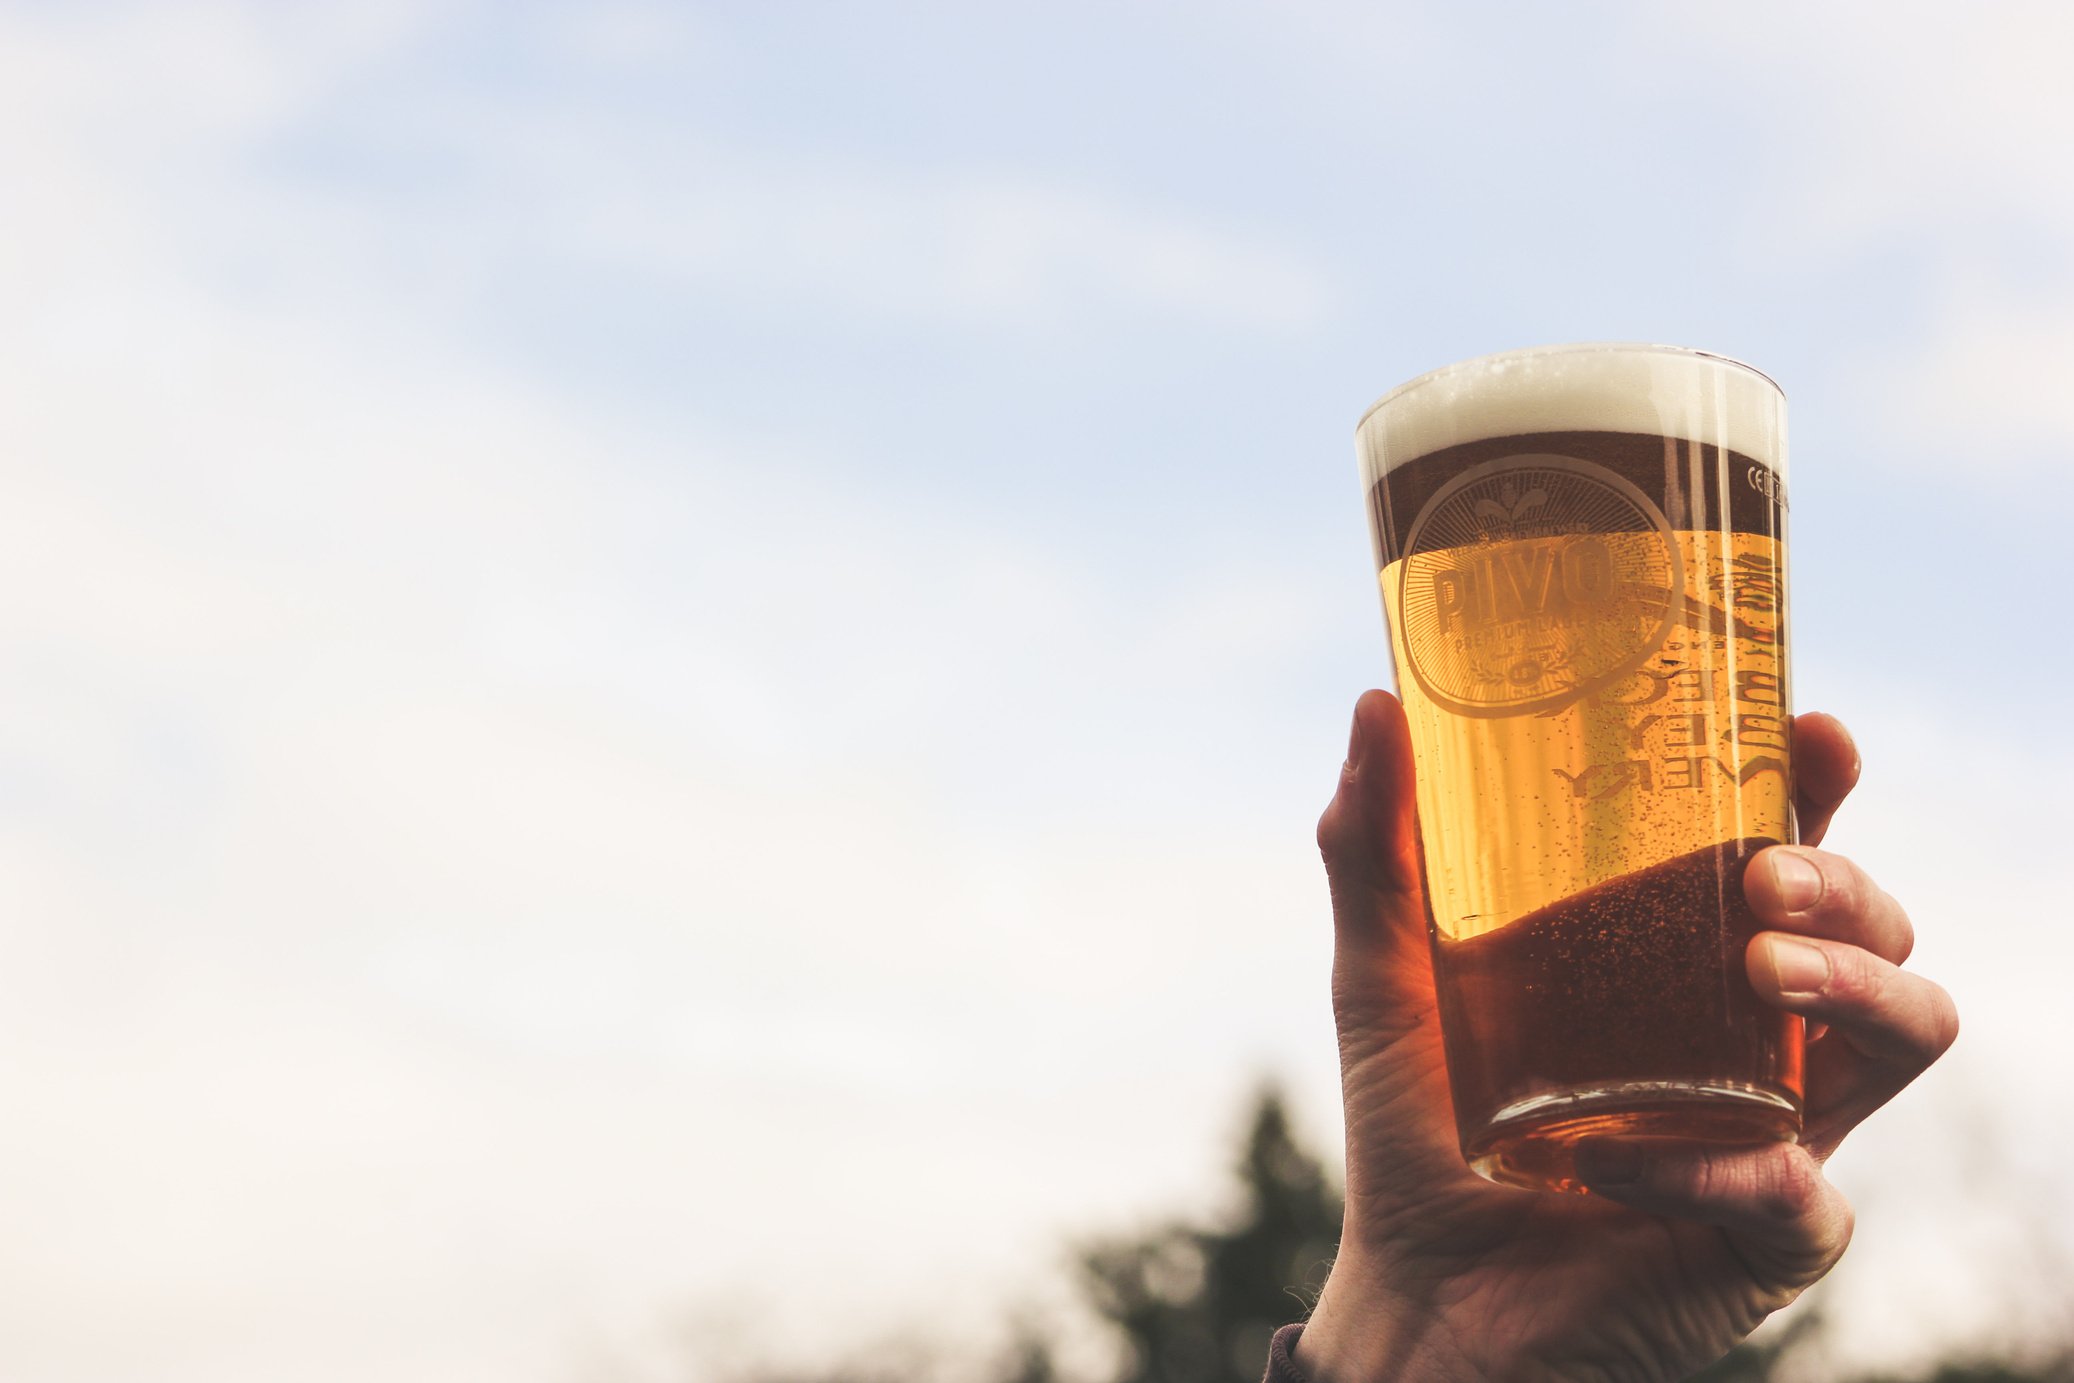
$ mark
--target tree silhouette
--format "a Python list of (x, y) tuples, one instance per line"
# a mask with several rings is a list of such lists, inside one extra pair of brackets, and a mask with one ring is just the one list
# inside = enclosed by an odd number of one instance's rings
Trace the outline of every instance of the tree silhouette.
[(1088, 1246), (1079, 1255), (1079, 1281), (1088, 1306), (1126, 1345), (1126, 1365), (1114, 1383), (1258, 1383), (1274, 1329), (1305, 1314), (1335, 1253), (1342, 1205), (1320, 1162), (1295, 1141), (1280, 1091), (1270, 1086), (1259, 1094), (1236, 1172), (1242, 1196), (1237, 1214), (1221, 1229), (1172, 1224), (1140, 1237), (1110, 1239)]
[[(1174, 1220), (1140, 1233), (1109, 1236), (1083, 1244), (1073, 1254), (1075, 1282), (1085, 1310), (1118, 1345), (1121, 1362), (1101, 1383), (1260, 1383), (1273, 1330), (1308, 1313), (1332, 1260), (1340, 1227), (1341, 1196), (1318, 1158), (1296, 1141), (1281, 1092), (1270, 1084), (1257, 1093), (1234, 1174), (1238, 1195), (1229, 1214), (1211, 1221)], [(1821, 1369), (1825, 1324), (1818, 1306), (1757, 1341), (1747, 1341), (1690, 1383), (1771, 1383), (1834, 1377)], [(1909, 1375), (1853, 1375), (1849, 1383), (2074, 1383), (2074, 1352), (2063, 1350), (2035, 1359), (1953, 1359)], [(902, 1359), (881, 1357), (814, 1373), (761, 1372), (741, 1383), (923, 1383), (930, 1379), (974, 1379), (971, 1368), (950, 1372), (919, 1356)], [(1041, 1330), (1026, 1321), (1012, 1328), (1006, 1349), (976, 1375), (977, 1383), (1062, 1383), (1053, 1345)]]

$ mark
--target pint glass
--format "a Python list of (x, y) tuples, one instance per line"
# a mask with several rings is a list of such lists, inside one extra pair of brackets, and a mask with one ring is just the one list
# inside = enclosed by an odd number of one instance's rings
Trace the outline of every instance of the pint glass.
[(1760, 1003), (1745, 977), (1744, 950), (1757, 927), (1744, 899), (1741, 876), (1757, 850), (1794, 839), (1786, 606), (1784, 397), (1765, 375), (1727, 358), (1664, 346), (1573, 345), (1510, 352), (1439, 369), (1391, 391), (1363, 417), (1357, 436), (1380, 585), (1417, 767), (1420, 850), (1449, 1078), (1464, 1156), (1483, 1175), (1508, 1184), (1577, 1190), (1573, 1151), (1583, 1137), (1626, 1134), (1740, 1143), (1797, 1138), (1802, 1096), (1802, 1022)]

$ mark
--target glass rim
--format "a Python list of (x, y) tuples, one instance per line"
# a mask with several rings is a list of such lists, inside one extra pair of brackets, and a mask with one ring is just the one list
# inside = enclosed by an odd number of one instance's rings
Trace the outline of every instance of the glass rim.
[(1737, 369), (1765, 383), (1783, 400), (1787, 393), (1774, 378), (1746, 361), (1722, 353), (1674, 344), (1646, 342), (1576, 342), (1517, 348), (1456, 361), (1419, 374), (1384, 393), (1365, 410), (1356, 426), (1357, 434), (1372, 416), (1389, 404), (1432, 383), (1456, 374), (1501, 363), (1563, 355), (1586, 354), (1664, 355), (1707, 361)]

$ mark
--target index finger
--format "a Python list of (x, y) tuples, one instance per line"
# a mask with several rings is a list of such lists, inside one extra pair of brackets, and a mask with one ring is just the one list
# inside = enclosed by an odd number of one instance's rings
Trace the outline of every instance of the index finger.
[(1795, 782), (1795, 807), (1799, 842), (1811, 845), (1820, 843), (1834, 814), (1857, 783), (1862, 763), (1852, 736), (1837, 718), (1820, 712), (1797, 715), (1793, 724), (1793, 771)]

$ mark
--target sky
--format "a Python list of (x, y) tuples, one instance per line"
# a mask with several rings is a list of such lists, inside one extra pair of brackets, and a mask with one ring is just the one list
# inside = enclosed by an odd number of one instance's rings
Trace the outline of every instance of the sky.
[(1327, 913), (1310, 833), (1335, 779), (1354, 697), (1390, 677), (1354, 470), (1352, 424), (1388, 386), (1448, 360), (1552, 340), (1678, 341), (1757, 362), (1791, 399), (1796, 700), (1857, 729), (1867, 777), (1831, 837), (1912, 910), (1919, 968), (1954, 991), (1966, 1023), (1959, 1047), (1833, 1160), (1862, 1223), (1826, 1300), (1851, 1359), (1882, 1363), (1989, 1338), (2046, 1310), (2074, 1235), (2058, 1150), (2074, 1139), (2061, 870), (2074, 746), (2065, 715), (2074, 378), (2074, 11), (2032, 4), (767, 4), (178, 3), (0, 4), (0, 1373), (35, 1383), (344, 1380), (648, 1383), (758, 1359), (814, 1359), (916, 1329), (982, 1344), (1007, 1305), (1053, 1302), (1071, 1238), (1215, 1207), (1248, 1091), (1278, 1076), (1316, 1143), (1336, 1143)]

